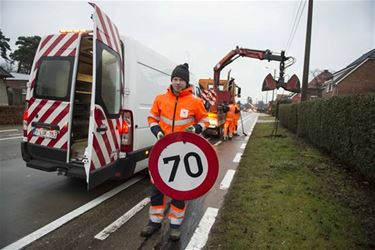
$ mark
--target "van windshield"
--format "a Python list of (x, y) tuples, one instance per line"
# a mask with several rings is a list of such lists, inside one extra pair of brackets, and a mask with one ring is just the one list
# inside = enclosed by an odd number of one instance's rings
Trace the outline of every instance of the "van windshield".
[(50, 97), (60, 99), (65, 97), (69, 94), (68, 89), (71, 77), (72, 64), (72, 60), (68, 59), (49, 59), (49, 58), (42, 61), (38, 74), (36, 82), (36, 95), (42, 97)]

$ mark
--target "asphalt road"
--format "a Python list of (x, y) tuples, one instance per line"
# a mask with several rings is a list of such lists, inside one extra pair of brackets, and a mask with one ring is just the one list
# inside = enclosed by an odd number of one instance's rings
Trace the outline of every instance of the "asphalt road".
[[(168, 238), (169, 227), (166, 219), (162, 228), (150, 238), (146, 239), (139, 236), (141, 228), (147, 223), (148, 215), (148, 206), (144, 208), (116, 231), (103, 241), (93, 237), (149, 195), (149, 181), (147, 177), (119, 193), (101, 204), (30, 244), (26, 249), (117, 249), (184, 249), (188, 244), (204, 213), (208, 207), (220, 208), (227, 191), (219, 188), (221, 182), (228, 169), (236, 169), (238, 163), (232, 162), (237, 153), (243, 152), (243, 146), (247, 141), (247, 137), (241, 135), (233, 138), (233, 140), (220, 143), (217, 139), (209, 139), (217, 152), (220, 166), (219, 175), (213, 188), (205, 195), (188, 203), (186, 218), (182, 227), (181, 241), (171, 242)], [(20, 134), (21, 128), (0, 128), (0, 145), (1, 154), (0, 181), (0, 249), (12, 243), (81, 206), (125, 182), (108, 181), (91, 191), (86, 191), (86, 184), (84, 180), (76, 179), (26, 168), (20, 154), (20, 146), (21, 138), (14, 138), (16, 133)], [(258, 114), (243, 114), (245, 132), (248, 132), (254, 123)], [(1, 131), (16, 129), (18, 131)]]

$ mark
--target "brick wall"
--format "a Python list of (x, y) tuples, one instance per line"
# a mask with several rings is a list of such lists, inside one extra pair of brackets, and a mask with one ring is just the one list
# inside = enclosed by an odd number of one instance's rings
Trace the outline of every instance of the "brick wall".
[(341, 81), (337, 86), (337, 94), (340, 95), (361, 94), (368, 93), (375, 93), (375, 59), (370, 59), (363, 64), (357, 69), (348, 76)]
[(25, 107), (23, 106), (0, 106), (0, 125), (11, 124), (22, 124), (23, 120), (23, 114)]

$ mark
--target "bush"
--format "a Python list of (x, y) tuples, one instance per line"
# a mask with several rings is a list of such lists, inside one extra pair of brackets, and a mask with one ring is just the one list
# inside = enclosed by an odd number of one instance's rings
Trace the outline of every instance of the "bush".
[(25, 107), (23, 106), (0, 106), (0, 124), (3, 125), (9, 125), (22, 124), (23, 120), (23, 113), (25, 109)]
[(341, 162), (347, 165), (355, 167), (370, 179), (375, 180), (375, 95), (357, 95), (351, 96), (335, 97), (304, 102), (298, 105), (280, 105), (279, 116), (281, 124), (297, 134), (301, 137), (305, 138), (321, 149), (331, 154)]
[(298, 104), (281, 104), (283, 105), (279, 105), (279, 116), (278, 118), (280, 122), (283, 126), (287, 128), (294, 133), (298, 132), (297, 131), (297, 127), (298, 121), (297, 123), (298, 117)]

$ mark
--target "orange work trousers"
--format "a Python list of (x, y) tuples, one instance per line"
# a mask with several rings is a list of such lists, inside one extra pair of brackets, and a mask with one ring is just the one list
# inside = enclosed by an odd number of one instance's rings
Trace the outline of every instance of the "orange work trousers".
[(229, 137), (232, 137), (233, 136), (233, 132), (235, 128), (236, 124), (235, 125), (235, 120), (233, 119), (226, 119), (226, 121), (224, 125), (224, 137), (227, 137), (228, 135), (228, 128), (229, 130)]

